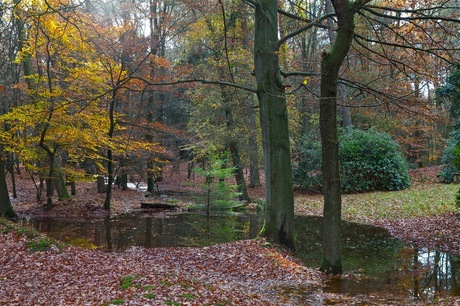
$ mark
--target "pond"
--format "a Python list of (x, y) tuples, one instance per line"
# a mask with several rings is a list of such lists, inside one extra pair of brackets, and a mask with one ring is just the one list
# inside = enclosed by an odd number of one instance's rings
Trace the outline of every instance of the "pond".
[(23, 224), (33, 228), (58, 240), (78, 245), (103, 249), (109, 251), (123, 251), (133, 246), (156, 247), (170, 247), (205, 246), (238, 240), (255, 238), (260, 230), (261, 221), (257, 214), (231, 213), (214, 213), (207, 218), (206, 214), (182, 212), (178, 213), (168, 211), (152, 212), (147, 209), (124, 214), (108, 219), (77, 220), (69, 219), (53, 219), (49, 218), (23, 219)]
[[(356, 296), (364, 294), (374, 296), (373, 302), (380, 300), (379, 304), (395, 302), (400, 297), (411, 297), (415, 300), (429, 301), (440, 295), (460, 295), (460, 258), (449, 254), (424, 248), (418, 248), (405, 244), (400, 240), (391, 236), (386, 229), (357, 223), (343, 222), (342, 227), (344, 239), (343, 250), (343, 267), (349, 277), (331, 278), (322, 289), (324, 292), (341, 293)], [(307, 266), (314, 266), (319, 267), (321, 259), (322, 217), (297, 217), (297, 228), (299, 240), (297, 254)]]
[[(432, 250), (411, 247), (390, 235), (382, 228), (347, 222), (343, 222), (344, 247), (343, 252), (343, 265), (348, 277), (330, 278), (319, 291), (357, 296), (365, 294), (372, 296), (381, 303), (395, 302), (398, 297), (411, 298), (427, 301), (439, 294), (460, 295), (460, 262), (459, 257)], [(36, 229), (56, 239), (86, 247), (96, 247), (109, 251), (122, 251), (135, 246), (154, 247), (195, 246), (203, 246), (243, 239), (248, 239), (256, 237), (262, 225), (262, 220), (257, 214), (243, 213), (215, 213), (208, 216), (198, 213), (155, 212), (143, 210), (117, 216), (111, 219), (91, 220), (48, 219), (24, 219), (22, 224)], [(296, 217), (298, 246), (297, 254), (307, 266), (318, 267), (321, 259), (322, 221), (321, 217)], [(285, 294), (297, 295), (300, 303), (308, 305), (311, 294), (311, 288), (280, 288)]]

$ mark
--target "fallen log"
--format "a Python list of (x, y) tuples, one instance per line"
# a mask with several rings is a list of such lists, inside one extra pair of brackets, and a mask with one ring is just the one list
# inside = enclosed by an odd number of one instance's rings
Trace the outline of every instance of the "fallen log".
[(175, 209), (179, 208), (179, 206), (165, 203), (151, 203), (141, 202), (141, 208), (145, 208), (162, 209)]

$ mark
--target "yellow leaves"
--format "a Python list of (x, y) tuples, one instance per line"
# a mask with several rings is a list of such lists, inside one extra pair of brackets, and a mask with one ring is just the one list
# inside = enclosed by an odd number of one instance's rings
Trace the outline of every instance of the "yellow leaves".
[[(32, 159), (41, 159), (44, 152), (39, 147), (40, 141), (49, 147), (65, 151), (68, 159), (78, 161), (85, 157), (97, 162), (103, 160), (105, 151), (110, 148), (117, 154), (125, 154), (129, 152), (140, 155), (150, 152), (162, 153), (163, 149), (159, 144), (145, 143), (131, 134), (126, 125), (116, 123), (122, 121), (121, 114), (115, 114), (115, 128), (114, 137), (108, 137), (110, 124), (107, 106), (114, 99), (124, 108), (123, 103), (130, 98), (124, 94), (125, 90), (122, 85), (127, 85), (128, 73), (124, 57), (119, 55), (125, 52), (134, 58), (139, 52), (145, 57), (145, 50), (139, 51), (140, 46), (136, 45), (140, 38), (135, 34), (134, 23), (125, 23), (119, 27), (113, 24), (99, 24), (84, 11), (79, 9), (67, 10), (62, 9), (68, 0), (25, 0), (16, 5), (14, 15), (25, 24), (26, 34), (15, 63), (27, 62), (32, 65), (31, 73), (14, 86), (26, 99), (17, 102), (25, 104), (12, 108), (8, 114), (0, 116), (0, 123), (8, 124), (9, 130), (0, 134), (0, 140), (6, 144), (6, 149), (14, 152), (26, 163), (32, 164)], [(170, 63), (164, 58), (152, 56), (150, 63), (154, 66), (169, 69)], [(143, 84), (133, 81), (128, 84), (143, 89)], [(146, 63), (145, 68), (150, 69)]]
[(302, 84), (306, 86), (307, 84), (308, 86), (308, 84), (311, 79), (311, 77), (305, 77), (303, 81), (302, 80)]

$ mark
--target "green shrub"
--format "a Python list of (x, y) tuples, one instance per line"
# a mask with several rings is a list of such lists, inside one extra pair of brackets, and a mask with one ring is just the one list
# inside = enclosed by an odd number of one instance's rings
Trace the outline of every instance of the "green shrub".
[(379, 132), (375, 130), (363, 131), (355, 129), (342, 134), (340, 138), (340, 147), (341, 175), (343, 191), (347, 193), (352, 192), (359, 192), (377, 190), (381, 191), (388, 190), (400, 190), (408, 188), (410, 184), (407, 165), (401, 153), (399, 145), (387, 134)]
[[(375, 130), (364, 131), (353, 129), (345, 133), (341, 133), (339, 139), (340, 143), (339, 148), (340, 169), (342, 189), (344, 193), (363, 192), (377, 190), (381, 191), (388, 190), (401, 190), (409, 187), (410, 183), (407, 165), (400, 151), (399, 145), (387, 134), (379, 132)], [(300, 154), (299, 162), (295, 165), (294, 176), (294, 181), (303, 189), (314, 192), (318, 191), (322, 179), (321, 172), (321, 151), (319, 143), (301, 143), (299, 150)]]
[(460, 130), (455, 130), (449, 134), (447, 141), (446, 139), (446, 144), (441, 161), (443, 165), (440, 172), (441, 178), (444, 183), (452, 183), (454, 178), (453, 179), (453, 174), (459, 172), (458, 165), (458, 160), (460, 157), (460, 155), (458, 151), (460, 147)]
[(322, 179), (323, 181), (321, 170), (321, 143), (313, 138), (310, 134), (302, 138), (296, 151), (297, 155), (293, 162), (293, 177), (294, 183), (298, 185), (301, 189), (316, 193), (321, 192), (322, 190)]

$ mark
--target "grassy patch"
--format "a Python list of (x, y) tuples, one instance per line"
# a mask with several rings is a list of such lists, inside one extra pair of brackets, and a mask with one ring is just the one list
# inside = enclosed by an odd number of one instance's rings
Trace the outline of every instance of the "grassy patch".
[(15, 228), (15, 227), (11, 221), (6, 218), (2, 218), (4, 217), (0, 218), (0, 228), (2, 233), (6, 234), (14, 230)]
[(63, 248), (61, 244), (49, 237), (42, 235), (37, 231), (26, 227), (22, 227), (11, 221), (5, 218), (0, 218), (0, 231), (5, 234), (9, 233), (13, 231), (22, 236), (26, 237), (28, 241), (26, 244), (30, 252), (46, 251), (51, 250), (53, 246), (59, 249)]
[(171, 287), (173, 284), (172, 282), (166, 279), (165, 280), (161, 280), (160, 283), (162, 285), (167, 287)]
[(135, 275), (126, 275), (128, 276), (124, 276), (121, 280), (121, 284), (120, 285), (123, 290), (127, 289), (134, 286), (134, 284), (133, 283), (136, 277)]
[(196, 297), (192, 294), (190, 294), (186, 293), (186, 294), (181, 295), (181, 297), (186, 299), (187, 300), (192, 300)]
[(40, 236), (39, 232), (33, 229), (32, 229), (25, 227), (18, 226), (17, 224), (6, 218), (0, 218), (0, 226), (1, 232), (6, 234), (10, 232), (15, 231), (19, 234), (23, 236), (25, 236), (30, 239), (33, 239), (39, 236)]
[(50, 238), (46, 237), (39, 237), (26, 243), (30, 251), (33, 252), (46, 251), (51, 249), (51, 248), (55, 243)]
[[(386, 218), (392, 218), (396, 219), (405, 218), (411, 218), (438, 215), (457, 210), (455, 206), (455, 194), (460, 186), (451, 184), (417, 184), (406, 190), (389, 192), (376, 192), (357, 194), (348, 194), (342, 196), (342, 215), (344, 219), (354, 221), (362, 221), (370, 219), (375, 220)], [(296, 213), (301, 214), (322, 214), (322, 196), (317, 196), (301, 195), (296, 197)]]
[(120, 305), (124, 304), (124, 300), (122, 299), (118, 299), (111, 301), (110, 304), (113, 305)]

